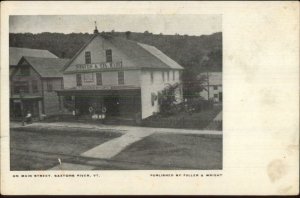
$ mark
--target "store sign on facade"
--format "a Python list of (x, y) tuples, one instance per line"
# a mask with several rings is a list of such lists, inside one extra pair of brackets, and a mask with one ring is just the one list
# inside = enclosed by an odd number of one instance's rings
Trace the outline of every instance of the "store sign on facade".
[(90, 70), (103, 69), (118, 68), (122, 68), (122, 61), (117, 61), (115, 62), (104, 62), (100, 63), (84, 64), (80, 64), (76, 65), (76, 69), (79, 70)]

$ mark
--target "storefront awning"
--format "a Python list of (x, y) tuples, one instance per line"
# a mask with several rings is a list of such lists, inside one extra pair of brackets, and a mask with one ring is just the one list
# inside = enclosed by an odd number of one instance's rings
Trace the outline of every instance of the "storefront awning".
[(97, 87), (83, 87), (70, 89), (56, 90), (58, 96), (101, 96), (120, 95), (140, 95), (140, 91), (141, 91), (140, 87), (130, 86), (101, 86)]
[(10, 99), (15, 100), (22, 100), (20, 99), (25, 100), (40, 100), (43, 98), (40, 96), (26, 95), (25, 95), (21, 97), (19, 96), (21, 95), (14, 95), (10, 97)]

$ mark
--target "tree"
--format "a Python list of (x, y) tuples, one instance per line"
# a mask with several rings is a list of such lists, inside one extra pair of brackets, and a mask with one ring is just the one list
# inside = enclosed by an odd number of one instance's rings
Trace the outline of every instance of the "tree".
[(171, 114), (174, 106), (177, 100), (176, 99), (176, 89), (181, 85), (178, 83), (172, 84), (174, 85), (169, 84), (160, 92), (158, 98), (158, 102), (160, 106), (160, 113), (164, 114), (165, 115)]
[(189, 99), (197, 97), (199, 97), (199, 93), (205, 88), (207, 80), (207, 77), (205, 76), (199, 76), (199, 73), (195, 72), (192, 70), (184, 70), (182, 78), (183, 86), (183, 96), (185, 99)]

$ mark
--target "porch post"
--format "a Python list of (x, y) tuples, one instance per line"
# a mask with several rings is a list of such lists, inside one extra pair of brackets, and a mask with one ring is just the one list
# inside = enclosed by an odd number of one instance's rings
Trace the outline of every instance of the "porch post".
[(60, 113), (62, 109), (61, 102), (61, 97), (62, 96), (58, 95), (59, 109)]

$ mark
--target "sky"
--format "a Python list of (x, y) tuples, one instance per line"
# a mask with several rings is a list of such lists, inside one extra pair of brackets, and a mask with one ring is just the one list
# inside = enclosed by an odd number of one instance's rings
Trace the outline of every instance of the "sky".
[(69, 33), (92, 33), (95, 26), (95, 20), (99, 31), (109, 31), (113, 30), (117, 32), (123, 32), (127, 31), (136, 32), (143, 32), (148, 31), (157, 34), (176, 34), (185, 35), (183, 34), (192, 35), (208, 35), (213, 33), (222, 31), (222, 15), (22, 15), (15, 15), (10, 16), (9, 27), (9, 33), (23, 33), (27, 32), (32, 33), (50, 32)]

